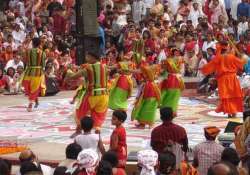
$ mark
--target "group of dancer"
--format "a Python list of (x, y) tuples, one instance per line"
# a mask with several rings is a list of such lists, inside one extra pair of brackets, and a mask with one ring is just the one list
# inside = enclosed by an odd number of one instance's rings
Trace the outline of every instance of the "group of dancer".
[[(177, 117), (178, 104), (181, 94), (181, 92), (184, 88), (184, 83), (181, 75), (181, 71), (185, 63), (177, 48), (173, 47), (171, 50), (171, 54), (166, 60), (161, 60), (154, 64), (147, 62), (143, 56), (139, 61), (133, 57), (122, 57), (116, 64), (111, 66), (106, 64), (102, 61), (97, 53), (88, 52), (86, 56), (86, 64), (82, 65), (77, 73), (67, 74), (66, 80), (83, 77), (84, 81), (83, 85), (78, 88), (76, 96), (78, 100), (76, 107), (75, 117), (76, 121), (76, 134), (80, 132), (80, 120), (85, 116), (89, 115), (93, 118), (96, 131), (99, 131), (105, 120), (108, 108), (115, 110), (119, 110), (128, 111), (128, 100), (131, 96), (135, 87), (134, 80), (135, 78), (139, 84), (136, 84), (138, 90), (131, 116), (131, 120), (138, 120), (136, 126), (143, 129), (147, 125), (152, 128), (155, 121), (157, 108), (162, 107), (171, 107)], [(238, 71), (243, 69), (246, 60), (236, 57), (232, 52), (231, 46), (225, 40), (217, 44), (217, 53), (214, 59), (200, 69), (206, 75), (215, 73), (218, 84), (218, 89), (220, 101), (218, 106), (215, 112), (223, 112), (229, 115), (229, 117), (235, 117), (236, 113), (243, 111), (243, 94), (237, 76)], [(35, 102), (35, 108), (38, 104), (38, 96), (43, 88), (43, 72), (45, 56), (44, 52), (39, 47), (39, 39), (33, 39), (33, 48), (28, 53), (28, 63), (23, 80), (23, 84), (30, 101), (27, 110), (31, 111)], [(110, 72), (116, 72), (116, 76), (110, 76)]]

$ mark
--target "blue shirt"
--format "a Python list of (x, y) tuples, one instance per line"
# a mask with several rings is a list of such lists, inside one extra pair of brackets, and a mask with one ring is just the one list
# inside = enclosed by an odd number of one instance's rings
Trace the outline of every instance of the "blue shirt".
[(245, 3), (241, 2), (243, 3), (239, 3), (237, 9), (237, 15), (238, 17), (243, 16), (250, 17), (250, 4), (249, 3)]
[(102, 27), (100, 26), (99, 25), (98, 31), (98, 35), (100, 38), (100, 47), (101, 55), (103, 56), (105, 53), (105, 33)]
[(233, 0), (224, 0), (225, 4), (225, 8), (227, 9), (231, 9), (232, 1)]

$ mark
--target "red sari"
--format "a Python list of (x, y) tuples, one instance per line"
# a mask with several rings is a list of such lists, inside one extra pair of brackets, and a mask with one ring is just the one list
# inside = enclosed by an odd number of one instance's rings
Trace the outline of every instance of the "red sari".
[(116, 128), (115, 129), (112, 134), (111, 137), (111, 143), (113, 139), (112, 138), (116, 135), (118, 138), (118, 146), (116, 150), (113, 150), (116, 152), (118, 159), (119, 163), (118, 161), (118, 167), (121, 168), (125, 168), (126, 163), (127, 159), (127, 152), (126, 135), (126, 131), (124, 127), (123, 126)]

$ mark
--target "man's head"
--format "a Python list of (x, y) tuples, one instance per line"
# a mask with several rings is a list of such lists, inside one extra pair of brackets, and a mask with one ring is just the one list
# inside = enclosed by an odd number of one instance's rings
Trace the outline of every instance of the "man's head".
[(176, 166), (176, 157), (174, 153), (170, 152), (164, 152), (159, 155), (159, 170), (161, 174), (171, 174), (174, 170), (175, 172)]
[(106, 152), (103, 154), (102, 161), (106, 161), (110, 163), (112, 166), (113, 167), (117, 167), (118, 163), (118, 158), (116, 152), (112, 151), (107, 151), (109, 152)]
[(220, 129), (215, 126), (209, 126), (204, 128), (204, 133), (207, 140), (211, 140), (211, 141), (215, 140), (217, 136), (220, 132)]
[(230, 163), (226, 162), (220, 162), (218, 163), (217, 163), (212, 166), (208, 169), (208, 171), (207, 175), (239, 175), (239, 174), (236, 167)]
[(0, 174), (3, 175), (10, 175), (11, 173), (11, 168), (9, 167), (12, 167), (8, 165), (8, 162), (4, 161), (6, 160), (0, 159)]
[(69, 144), (66, 148), (66, 157), (67, 159), (71, 159), (76, 160), (78, 155), (82, 150), (81, 146), (76, 143), (73, 143)]
[(39, 47), (41, 42), (39, 38), (34, 38), (32, 41), (33, 47), (35, 48)]
[(7, 41), (10, 43), (14, 42), (13, 41), (13, 37), (12, 34), (9, 34), (7, 37)]
[(240, 159), (235, 149), (231, 148), (225, 148), (222, 153), (221, 158), (222, 161), (229, 162), (233, 164), (234, 166), (238, 166), (239, 165)]
[(36, 157), (34, 153), (30, 150), (28, 149), (29, 150), (25, 150), (20, 153), (19, 158), (19, 159), (21, 163), (26, 161), (30, 161), (30, 162), (34, 161)]
[(172, 121), (173, 117), (173, 112), (172, 108), (168, 107), (163, 107), (165, 108), (161, 108), (160, 111), (160, 117), (163, 122), (166, 121)]
[(194, 2), (193, 5), (194, 10), (198, 10), (199, 6), (200, 5), (196, 2)]

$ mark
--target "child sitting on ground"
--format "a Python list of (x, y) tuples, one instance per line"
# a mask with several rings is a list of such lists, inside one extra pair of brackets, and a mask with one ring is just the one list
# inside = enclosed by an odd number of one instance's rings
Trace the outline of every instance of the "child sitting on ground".
[(127, 115), (125, 111), (119, 110), (115, 110), (112, 115), (112, 121), (111, 119), (112, 125), (114, 125), (116, 127), (113, 132), (110, 139), (110, 150), (116, 152), (118, 159), (118, 168), (125, 168), (126, 163), (127, 159), (127, 152), (126, 135), (126, 131), (122, 124), (124, 123), (127, 117)]
[(81, 146), (83, 150), (91, 148), (96, 150), (102, 154), (105, 153), (105, 149), (102, 142), (100, 134), (91, 133), (92, 128), (93, 130), (94, 123), (93, 119), (90, 117), (87, 116), (81, 119), (81, 127), (83, 131), (83, 133), (79, 135), (75, 138), (75, 142)]

